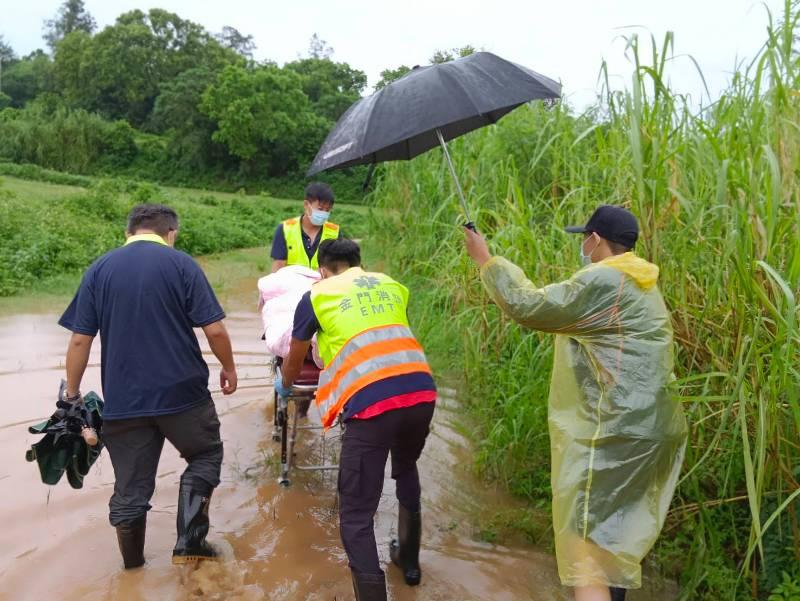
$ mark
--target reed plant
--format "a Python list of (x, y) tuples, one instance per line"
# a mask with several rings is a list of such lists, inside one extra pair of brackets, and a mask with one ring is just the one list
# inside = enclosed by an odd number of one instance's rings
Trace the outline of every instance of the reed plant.
[[(667, 79), (675, 43), (670, 33), (647, 50), (636, 35), (629, 37), (626, 51), (632, 63), (631, 80), (624, 90), (612, 90), (603, 67), (598, 105), (579, 115), (564, 104), (523, 106), (495, 126), (477, 131), (451, 143), (451, 152), (477, 222), (495, 252), (521, 265), (532, 280), (542, 285), (568, 277), (579, 267), (579, 240), (563, 232), (563, 225), (582, 223), (599, 204), (625, 205), (639, 217), (642, 231), (637, 253), (661, 266), (660, 286), (672, 315), (675, 337), (676, 387), (690, 422), (690, 440), (678, 491), (652, 562), (680, 581), (683, 599), (765, 599), (800, 581), (800, 337), (797, 305), (800, 280), (800, 202), (797, 177), (800, 164), (800, 68), (796, 35), (800, 10), (788, 0), (778, 18), (771, 16), (764, 46), (752, 62), (740, 65), (729, 86), (714, 102), (702, 107), (671, 90)], [(476, 465), (486, 477), (498, 480), (542, 510), (549, 508), (549, 450), (546, 403), (552, 359), (552, 339), (515, 326), (490, 302), (464, 252), (457, 199), (439, 150), (410, 161), (384, 166), (372, 199), (388, 209), (373, 226), (373, 236), (385, 251), (388, 272), (412, 285), (414, 326), (437, 364), (462, 376), (464, 399), (476, 423)]]

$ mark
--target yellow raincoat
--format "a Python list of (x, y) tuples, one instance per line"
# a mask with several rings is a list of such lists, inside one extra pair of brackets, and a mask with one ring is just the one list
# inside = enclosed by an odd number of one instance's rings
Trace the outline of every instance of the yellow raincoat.
[(520, 268), (502, 258), (494, 257), (482, 267), (481, 276), (487, 291), (504, 312), (525, 327), (557, 334), (548, 412), (552, 457), (551, 475), (556, 552), (561, 582), (568, 586), (605, 585), (624, 588), (641, 587), (641, 561), (652, 546), (661, 530), (678, 478), (686, 445), (687, 427), (681, 404), (667, 391), (673, 370), (672, 333), (669, 315), (657, 286), (658, 267), (628, 252), (582, 268), (570, 280), (536, 289)]

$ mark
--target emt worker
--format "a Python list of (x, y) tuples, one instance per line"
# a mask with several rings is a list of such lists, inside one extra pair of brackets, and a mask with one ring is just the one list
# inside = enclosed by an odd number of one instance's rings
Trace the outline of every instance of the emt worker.
[(641, 587), (641, 561), (657, 539), (674, 492), (686, 448), (687, 427), (681, 404), (669, 391), (673, 367), (673, 338), (669, 313), (657, 286), (659, 268), (632, 253), (639, 231), (635, 217), (625, 208), (601, 205), (584, 226), (567, 228), (568, 232), (582, 234), (581, 255), (584, 267), (567, 280), (540, 288), (527, 279), (522, 270), (505, 259), (491, 256), (483, 236), (465, 229), (467, 253), (480, 267), (481, 279), (490, 296), (506, 314), (526, 328), (557, 334), (548, 410), (552, 460), (553, 520), (558, 568), (562, 583), (575, 589), (575, 601), (623, 601), (626, 590)]
[(385, 464), (390, 453), (399, 504), (398, 537), (390, 546), (390, 558), (403, 572), (405, 582), (412, 586), (420, 583), (419, 555), (421, 536), (420, 484), (417, 463), (425, 443), (434, 410), (436, 387), (423, 350), (410, 330), (407, 315), (409, 294), (405, 287), (384, 274), (365, 272), (361, 267), (360, 247), (348, 238), (321, 242), (319, 249), (319, 264), (323, 279), (312, 286), (297, 306), (289, 355), (283, 366), (282, 379), (275, 383), (277, 394), (286, 397), (301, 368), (313, 335), (317, 334), (319, 348), (325, 367), (320, 377), (316, 401), (322, 412), (324, 427), (329, 428), (341, 417), (344, 424), (338, 484), (340, 532), (351, 570), (357, 601), (386, 601), (385, 575), (379, 564), (373, 521), (382, 492)]
[(66, 356), (67, 382), (64, 401), (75, 402), (81, 398), (80, 387), (95, 336), (100, 333), (102, 386), (105, 403), (102, 434), (116, 477), (110, 504), (110, 524), (115, 527), (125, 569), (143, 566), (146, 521), (164, 440), (168, 440), (188, 463), (180, 481), (177, 516), (177, 541), (171, 557), (175, 564), (215, 558), (217, 552), (205, 541), (209, 528), (208, 508), (213, 489), (219, 484), (223, 450), (218, 417), (208, 387), (209, 372), (193, 328), (202, 328), (212, 351), (221, 363), (220, 384), (224, 395), (236, 391), (237, 377), (229, 336), (222, 321), (225, 315), (200, 267), (190, 256), (173, 248), (178, 234), (178, 217), (173, 210), (163, 205), (147, 204), (135, 206), (128, 216), (126, 244), (98, 258), (87, 270), (76, 295), (58, 323), (72, 332)]
[(304, 211), (300, 217), (290, 218), (279, 224), (275, 232), (271, 251), (272, 265), (272, 274), (287, 265), (300, 265), (318, 270), (318, 248), (321, 242), (330, 239), (340, 238), (340, 229), (338, 225), (328, 221), (334, 202), (334, 193), (328, 184), (316, 182), (308, 185), (305, 190)]

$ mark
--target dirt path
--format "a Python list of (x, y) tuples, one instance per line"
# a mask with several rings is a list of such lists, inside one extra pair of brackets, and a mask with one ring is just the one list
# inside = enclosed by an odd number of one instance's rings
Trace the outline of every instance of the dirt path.
[[(63, 356), (68, 337), (53, 314), (0, 316), (0, 390), (4, 391), (0, 421), (0, 451), (6, 459), (0, 467), (0, 514), (3, 522), (0, 549), (0, 599), (26, 600), (61, 599), (66, 601), (185, 599), (252, 600), (349, 600), (353, 598), (346, 560), (339, 541), (335, 505), (335, 475), (296, 477), (288, 490), (277, 485), (277, 445), (271, 441), (271, 389), (266, 357), (258, 337), (259, 318), (254, 311), (233, 312), (227, 320), (240, 366), (240, 390), (230, 398), (215, 394), (226, 449), (222, 483), (212, 499), (210, 539), (222, 547), (227, 561), (194, 569), (171, 566), (178, 482), (184, 463), (167, 443), (163, 455), (148, 524), (145, 568), (123, 572), (114, 533), (107, 521), (107, 504), (113, 488), (113, 471), (104, 452), (80, 490), (72, 490), (64, 480), (52, 488), (40, 483), (35, 465), (24, 461), (24, 450), (39, 437), (27, 433), (26, 426), (45, 418), (54, 410), (54, 395), (63, 370)], [(404, 586), (398, 570), (386, 566), (391, 599), (400, 601), (455, 600), (515, 601), (568, 599), (558, 584), (554, 560), (547, 552), (524, 546), (511, 548), (475, 542), (465, 516), (474, 514), (476, 507), (513, 503), (504, 496), (489, 491), (469, 474), (468, 444), (451, 425), (459, 405), (444, 391), (420, 468), (423, 479), (424, 535), (422, 557), (423, 584), (415, 590)], [(388, 544), (395, 528), (396, 503), (393, 480), (387, 479), (376, 523), (381, 559), (388, 563)], [(99, 348), (95, 345), (83, 389), (99, 390)], [(672, 598), (652, 591), (630, 596), (634, 600)], [(315, 452), (306, 439), (298, 448), (299, 457)], [(205, 353), (212, 370), (212, 387), (219, 371), (212, 355)]]

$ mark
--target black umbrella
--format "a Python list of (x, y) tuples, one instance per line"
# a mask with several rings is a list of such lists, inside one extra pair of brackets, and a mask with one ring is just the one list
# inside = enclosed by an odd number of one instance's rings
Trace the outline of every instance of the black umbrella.
[(424, 67), (415, 67), (411, 72), (375, 93), (354, 103), (339, 120), (319, 150), (308, 172), (309, 177), (324, 170), (395, 160), (408, 160), (436, 146), (442, 146), (467, 219), (471, 222), (468, 209), (446, 145), (446, 141), (495, 122), (522, 104), (539, 99), (556, 99), (560, 97), (560, 84), (531, 70), (487, 52), (478, 52), (450, 62)]

